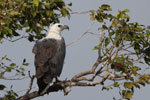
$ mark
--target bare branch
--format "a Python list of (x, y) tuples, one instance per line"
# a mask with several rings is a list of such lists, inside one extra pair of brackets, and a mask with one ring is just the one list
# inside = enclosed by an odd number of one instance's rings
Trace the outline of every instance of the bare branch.
[[(69, 14), (87, 14), (91, 12), (89, 11), (85, 11), (81, 12), (72, 12)], [(98, 10), (93, 10), (96, 11)]]
[(24, 35), (14, 40), (9, 39), (5, 39), (11, 42), (15, 42), (19, 40), (24, 38), (28, 38), (30, 36), (24, 36)]
[(9, 80), (22, 80), (30, 77), (28, 76), (20, 78), (15, 78), (3, 77), (0, 79)]
[(33, 83), (33, 81), (35, 77), (35, 76), (34, 74), (31, 78), (30, 72), (28, 72), (29, 74), (30, 79), (31, 79), (29, 87), (25, 95), (26, 95), (31, 91)]
[(80, 73), (74, 76), (72, 79), (75, 80), (80, 77), (83, 76), (90, 74), (93, 74), (96, 69), (100, 63), (98, 60), (94, 63), (94, 64), (91, 69)]
[(79, 37), (67, 44), (66, 45), (66, 46), (70, 46), (71, 45), (79, 40), (88, 33), (93, 34), (95, 33), (89, 32), (89, 31), (94, 23), (94, 22), (90, 25), (89, 26), (86, 31), (79, 36)]
[(31, 79), (29, 87), (27, 91), (24, 96), (21, 96), (23, 97), (16, 99), (19, 100), (30, 100), (28, 96), (30, 91), (31, 91), (33, 83), (33, 81), (35, 77), (35, 76), (34, 74), (31, 78), (30, 76)]

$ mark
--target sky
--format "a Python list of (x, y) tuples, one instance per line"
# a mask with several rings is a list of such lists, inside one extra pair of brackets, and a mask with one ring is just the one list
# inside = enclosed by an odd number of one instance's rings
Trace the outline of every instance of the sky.
[[(98, 44), (98, 36), (96, 35), (87, 34), (82, 38), (78, 41), (71, 45), (67, 47), (67, 51), (65, 61), (64, 67), (61, 75), (60, 80), (69, 79), (76, 74), (91, 68), (91, 67), (96, 60), (97, 56), (97, 52), (91, 49)], [(99, 6), (103, 4), (109, 4), (112, 8), (113, 9), (112, 13), (116, 15), (117, 10), (130, 9), (130, 13), (129, 14), (131, 18), (131, 22), (139, 22), (142, 24), (147, 26), (150, 25), (150, 15), (149, 11), (150, 7), (150, 0), (63, 0), (67, 3), (72, 2), (72, 5), (73, 4), (71, 8), (73, 12), (77, 12), (86, 11), (93, 9), (98, 9)], [(95, 87), (73, 87), (71, 92), (66, 96), (65, 97), (62, 91), (61, 91), (40, 97), (33, 99), (34, 100), (67, 100), (92, 100), (90, 99), (99, 100), (112, 100), (113, 97), (119, 98), (118, 92), (117, 88), (110, 91), (101, 91), (102, 86), (97, 86)], [(28, 68), (27, 66), (27, 70), (30, 70), (32, 75), (34, 74), (34, 56), (32, 53), (32, 48), (34, 44), (34, 42), (28, 42), (27, 40), (23, 39), (13, 43), (6, 41), (1, 45), (0, 46), (0, 56), (3, 56), (7, 54), (13, 61), (19, 64), (21, 64), (22, 61), (25, 57), (30, 64)], [(86, 31), (90, 26), (90, 31), (91, 31), (97, 34), (99, 33), (98, 29), (100, 26), (100, 24), (96, 22), (92, 25), (92, 23), (94, 23), (89, 20), (89, 14), (80, 15), (74, 14), (75, 15), (71, 15), (70, 21), (66, 18), (61, 18), (61, 23), (68, 25), (71, 29), (68, 31), (63, 31), (62, 34), (65, 39), (66, 43), (69, 43), (77, 38)], [(150, 96), (149, 93), (150, 87), (148, 86), (140, 89), (136, 89), (132, 100), (149, 100)], [(14, 83), (14, 88), (16, 91), (20, 91), (28, 88), (29, 83), (29, 79), (24, 79), (26, 80), (14, 81), (6, 81), (0, 82), (7, 84), (7, 87)], [(24, 94), (24, 92), (19, 92), (19, 94)], [(36, 86), (36, 82), (34, 82), (34, 86)]]

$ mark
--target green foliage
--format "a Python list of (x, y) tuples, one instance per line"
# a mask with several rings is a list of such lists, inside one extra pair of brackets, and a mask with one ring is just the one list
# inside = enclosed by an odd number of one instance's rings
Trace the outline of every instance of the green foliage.
[[(30, 41), (34, 41), (34, 39), (39, 39), (43, 37), (44, 35), (43, 29), (44, 31), (46, 27), (47, 27), (52, 23), (60, 22), (59, 21), (60, 16), (65, 17), (67, 16), (70, 17), (69, 12), (70, 10), (65, 4), (62, 0), (8, 0), (1, 0), (0, 3), (0, 40), (4, 39), (5, 38), (9, 38), (11, 39), (13, 37), (20, 36), (19, 30), (21, 30), (25, 29), (25, 31), (27, 34), (28, 40)], [(70, 2), (69, 6), (73, 5)]]
[(0, 90), (2, 90), (7, 87), (4, 86), (6, 85), (0, 84)]
[(115, 87), (119, 87), (119, 86), (118, 82), (114, 82), (113, 86)]
[(106, 86), (102, 87), (102, 92), (104, 90), (108, 91), (112, 88), (104, 87)]
[[(15, 73), (16, 77), (18, 75), (25, 76), (25, 72), (24, 74), (25, 70), (23, 67), (26, 66), (30, 65), (29, 64), (29, 62), (28, 64), (24, 58), (22, 65), (19, 66), (15, 63), (11, 61), (12, 60), (7, 57), (8, 56), (3, 56), (0, 60), (0, 66), (1, 64), (0, 69), (0, 79), (5, 79), (4, 75), (5, 77), (5, 74), (9, 73), (13, 71), (15, 71), (16, 75)], [(6, 65), (7, 64), (9, 65)]]
[(127, 99), (131, 99), (133, 94), (133, 92), (128, 90), (123, 90), (122, 93), (123, 97)]
[[(101, 28), (105, 34), (103, 42), (99, 44), (100, 45), (94, 47), (94, 50), (99, 50), (100, 53), (104, 53), (101, 59), (102, 62), (109, 61), (108, 68), (109, 66), (109, 72), (113, 73), (112, 79), (123, 78), (123, 82), (115, 82), (110, 86), (105, 86), (101, 89), (104, 90), (108, 90), (113, 87), (121, 89), (120, 94), (121, 96), (126, 99), (131, 99), (133, 94), (134, 94), (134, 88), (136, 88), (140, 89), (141, 85), (144, 86), (147, 84), (150, 84), (150, 74), (142, 74), (141, 71), (146, 64), (150, 66), (150, 30), (145, 28), (145, 26), (137, 22), (130, 22), (130, 18), (128, 14), (127, 13), (131, 10), (127, 9), (118, 12), (115, 16), (108, 12), (112, 11), (112, 10), (109, 5), (103, 4), (105, 5), (101, 5), (98, 10), (90, 10), (90, 19), (91, 21), (95, 20), (99, 23), (100, 23)], [(142, 64), (144, 66), (138, 66)]]
[(33, 2), (37, 7), (39, 4), (39, 0), (33, 0)]
[[(11, 59), (6, 56), (3, 56), (0, 60), (0, 80), (18, 80), (25, 76), (25, 71), (26, 73), (25, 66), (27, 66), (30, 64), (26, 62), (26, 59), (24, 59), (21, 65), (18, 65), (11, 60)], [(2, 98), (0, 98), (0, 100), (11, 100), (16, 98), (17, 96), (17, 95), (12, 89), (8, 91), (8, 88), (7, 91), (4, 97)], [(8, 87), (7, 88), (4, 84), (0, 84), (0, 92), (4, 91), (6, 87), (7, 89)], [(8, 77), (8, 74), (13, 76), (9, 77)]]
[(19, 96), (12, 90), (6, 92), (8, 93), (2, 98), (0, 98), (0, 100), (14, 100)]
[(133, 76), (137, 76), (139, 74), (136, 72), (142, 69), (136, 66), (133, 67), (131, 67), (130, 71), (131, 69), (131, 72), (135, 75)]
[(131, 82), (124, 82), (124, 87), (129, 89), (133, 88), (133, 83)]
[[(144, 83), (150, 84), (150, 74), (145, 74), (141, 76), (138, 81), (141, 85), (143, 83), (146, 84)], [(144, 84), (144, 86), (145, 86), (145, 85)]]

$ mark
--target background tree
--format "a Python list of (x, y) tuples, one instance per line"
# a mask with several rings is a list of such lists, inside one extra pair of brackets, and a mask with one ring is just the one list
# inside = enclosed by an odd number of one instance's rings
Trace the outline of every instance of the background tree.
[[(91, 69), (79, 73), (75, 75), (70, 79), (55, 83), (51, 86), (49, 88), (45, 93), (56, 92), (54, 91), (63, 90), (66, 96), (70, 91), (73, 86), (91, 86), (102, 85), (102, 90), (109, 90), (114, 88), (118, 88), (121, 99), (131, 99), (135, 89), (145, 85), (149, 84), (150, 74), (145, 73), (145, 70), (147, 70), (150, 68), (144, 66), (149, 65), (150, 60), (149, 49), (150, 49), (149, 40), (150, 31), (145, 26), (140, 24), (137, 22), (130, 22), (130, 18), (128, 15), (129, 10), (127, 9), (122, 11), (118, 11), (117, 15), (110, 14), (112, 10), (110, 6), (106, 4), (102, 4), (97, 10), (92, 10), (85, 12), (79, 12), (82, 13), (90, 13), (90, 21), (97, 21), (99, 24), (99, 43), (92, 49), (97, 50), (97, 53), (98, 56)], [(30, 41), (34, 41), (41, 38), (45, 35), (45, 29), (52, 23), (59, 22), (59, 18), (67, 16), (70, 17), (70, 14), (74, 14), (67, 6), (62, 0), (27, 0), (2, 0), (0, 4), (1, 11), (0, 22), (0, 26), (1, 32), (0, 34), (1, 38), (1, 42), (5, 39), (13, 42), (19, 39), (26, 38)], [(25, 59), (23, 60), (22, 65), (18, 66), (13, 62), (6, 56), (1, 57), (1, 63), (0, 70), (1, 68), (0, 76), (1, 80), (4, 79), (9, 79), (6, 77), (8, 73), (15, 73), (13, 79), (17, 79), (24, 78), (25, 74), (27, 74), (23, 72), (25, 71), (24, 66), (29, 66)], [(37, 91), (31, 92), (32, 88), (32, 84), (34, 80), (35, 76), (31, 76), (29, 71), (29, 76), (31, 80), (29, 87), (25, 94), (22, 96), (18, 96), (18, 94), (12, 89), (5, 94), (1, 99), (4, 100), (15, 99), (19, 99), (26, 100), (38, 97)], [(0, 88), (1, 91), (5, 91), (6, 86), (1, 83)], [(87, 33), (96, 34), (92, 32), (86, 31), (81, 37)], [(25, 34), (19, 34), (20, 30), (25, 31)], [(106, 81), (112, 83), (107, 86)], [(68, 6), (72, 6), (71, 2)]]

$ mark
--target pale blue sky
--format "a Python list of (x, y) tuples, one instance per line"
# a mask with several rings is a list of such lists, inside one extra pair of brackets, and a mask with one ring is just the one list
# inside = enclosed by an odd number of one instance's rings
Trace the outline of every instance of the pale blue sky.
[[(97, 55), (97, 52), (92, 50), (92, 49), (98, 42), (98, 36), (88, 34), (85, 36), (79, 41), (75, 43), (68, 47), (67, 48), (67, 53), (63, 70), (60, 79), (64, 79), (66, 78), (70, 79), (71, 77), (79, 72), (83, 71), (90, 68), (96, 59)], [(127, 9), (131, 9), (129, 14), (131, 18), (131, 21), (136, 21), (141, 23), (142, 24), (146, 25), (150, 25), (150, 0), (63, 0), (68, 3), (72, 1), (73, 4), (71, 8), (75, 12), (87, 11), (93, 9), (97, 9), (102, 3), (111, 5), (114, 14), (119, 10)], [(99, 100), (112, 100), (113, 96), (115, 97), (119, 97), (117, 88), (108, 92), (106, 91), (101, 91), (101, 86), (97, 86), (95, 87), (73, 87), (71, 92), (66, 96), (63, 95), (63, 92), (51, 93), (42, 97), (36, 98), (33, 100), (92, 100), (90, 99)], [(1, 50), (0, 55), (2, 56), (6, 54), (16, 62), (20, 64), (23, 58), (26, 58), (30, 65), (27, 69), (31, 71), (31, 74), (34, 74), (34, 66), (33, 64), (34, 60), (34, 56), (31, 51), (34, 44), (35, 43), (31, 43), (24, 39), (25, 40), (21, 40), (14, 43), (9, 42), (5, 42), (1, 45), (0, 46)], [(86, 31), (88, 27), (92, 22), (89, 21), (89, 14), (84, 14), (86, 15), (71, 15), (71, 19), (70, 20), (62, 18), (60, 23), (66, 24), (70, 26), (70, 30), (62, 32), (63, 35), (66, 41), (66, 43), (68, 43), (75, 39), (81, 34)], [(134, 95), (132, 100), (149, 100), (150, 96), (149, 95), (149, 91), (150, 89), (148, 85), (146, 88), (141, 88), (140, 90), (136, 89), (136, 91)], [(27, 79), (23, 81), (12, 81), (6, 82), (8, 81), (2, 81), (9, 86), (14, 83), (14, 87), (17, 91), (28, 88), (29, 83), (29, 79)], [(99, 24), (97, 22), (92, 26), (91, 31), (95, 33), (98, 33)], [(36, 84), (35, 82), (34, 87)], [(25, 92), (21, 93), (22, 94)]]

